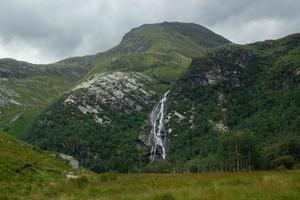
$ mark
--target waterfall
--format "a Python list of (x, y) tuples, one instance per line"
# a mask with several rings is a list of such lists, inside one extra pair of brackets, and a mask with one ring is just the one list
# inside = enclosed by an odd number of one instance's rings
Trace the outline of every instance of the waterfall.
[(165, 143), (166, 137), (166, 133), (164, 125), (164, 121), (165, 103), (166, 102), (169, 91), (167, 91), (163, 96), (160, 101), (156, 104), (151, 112), (150, 118), (152, 127), (149, 139), (150, 139), (150, 143), (152, 144), (151, 151), (150, 160), (153, 161), (157, 155), (164, 159), (166, 158)]

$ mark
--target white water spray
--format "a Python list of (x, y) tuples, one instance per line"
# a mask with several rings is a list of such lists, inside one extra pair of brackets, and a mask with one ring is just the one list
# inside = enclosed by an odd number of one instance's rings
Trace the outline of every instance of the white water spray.
[(155, 160), (155, 156), (159, 156), (163, 159), (167, 158), (166, 157), (165, 144), (166, 136), (166, 132), (164, 126), (164, 120), (165, 102), (166, 102), (169, 91), (167, 91), (163, 96), (161, 100), (155, 105), (151, 113), (150, 118), (152, 127), (150, 135), (150, 141), (152, 145), (151, 150), (150, 160), (152, 161)]

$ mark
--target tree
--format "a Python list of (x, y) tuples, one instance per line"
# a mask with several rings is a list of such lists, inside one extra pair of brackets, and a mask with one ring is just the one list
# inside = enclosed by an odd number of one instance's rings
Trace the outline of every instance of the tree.
[(260, 156), (258, 153), (255, 143), (253, 134), (248, 130), (239, 130), (241, 131), (231, 132), (227, 134), (222, 138), (220, 147), (219, 148), (218, 153), (222, 158), (224, 167), (223, 167), (225, 171), (238, 171), (236, 172), (245, 171), (250, 171), (257, 166), (258, 160), (260, 160)]

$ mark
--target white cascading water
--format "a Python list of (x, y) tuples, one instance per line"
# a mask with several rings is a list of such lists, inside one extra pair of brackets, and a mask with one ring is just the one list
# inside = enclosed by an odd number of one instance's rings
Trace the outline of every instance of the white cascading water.
[(150, 135), (150, 141), (152, 145), (151, 150), (150, 160), (152, 161), (155, 160), (156, 156), (160, 156), (163, 159), (167, 158), (166, 157), (165, 144), (166, 137), (166, 133), (164, 125), (164, 121), (165, 103), (167, 100), (167, 96), (169, 92), (168, 90), (163, 96), (161, 100), (155, 105), (151, 113), (150, 118), (152, 127)]

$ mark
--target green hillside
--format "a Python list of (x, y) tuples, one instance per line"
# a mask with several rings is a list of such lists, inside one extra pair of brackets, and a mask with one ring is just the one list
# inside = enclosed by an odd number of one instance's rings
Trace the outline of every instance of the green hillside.
[(165, 22), (164, 23), (143, 25), (132, 30), (125, 35), (119, 45), (106, 52), (98, 54), (93, 62), (93, 69), (87, 74), (90, 75), (96, 72), (111, 71), (133, 71), (142, 72), (147, 75), (151, 76), (158, 80), (160, 84), (166, 88), (170, 84), (177, 80), (186, 70), (190, 64), (192, 58), (198, 57), (202, 55), (206, 52), (207, 48), (211, 48), (229, 43), (229, 41), (204, 27), (196, 24), (175, 22), (171, 23)]
[(22, 195), (29, 195), (33, 191), (49, 185), (50, 181), (55, 181), (59, 179), (64, 179), (66, 173), (71, 170), (69, 166), (60, 160), (55, 159), (51, 154), (47, 152), (43, 152), (34, 147), (29, 145), (6, 134), (2, 132), (0, 132), (0, 179), (0, 199), (13, 199), (21, 196)]
[(230, 45), (216, 49), (202, 58), (193, 60), (190, 70), (174, 87), (171, 93), (172, 99), (168, 108), (171, 115), (175, 111), (184, 115), (184, 119), (180, 120), (174, 116), (168, 125), (172, 130), (168, 151), (170, 161), (177, 166), (179, 170), (206, 171), (226, 170), (235, 171), (254, 169), (287, 168), (299, 168), (300, 158), (300, 137), (299, 133), (300, 127), (300, 111), (299, 107), (300, 93), (299, 83), (300, 73), (300, 34), (295, 34), (279, 40), (262, 42), (244, 46)]
[(89, 63), (90, 57), (82, 57), (80, 58), (70, 58), (55, 64), (43, 65), (36, 65), (11, 59), (1, 59), (0, 62), (0, 130), (3, 130), (11, 134), (16, 136), (28, 129), (35, 118), (46, 108), (60, 97), (65, 92), (82, 78), (89, 68)]

